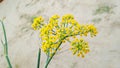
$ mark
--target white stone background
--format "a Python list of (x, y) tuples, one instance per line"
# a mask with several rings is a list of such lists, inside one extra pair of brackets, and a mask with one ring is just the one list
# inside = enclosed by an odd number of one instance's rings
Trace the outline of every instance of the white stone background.
[[(62, 53), (58, 52), (58, 53), (53, 59), (50, 64), (48, 68), (120, 68), (120, 20), (120, 0), (4, 0), (4, 1), (0, 3), (0, 18), (1, 20), (4, 16), (5, 18), (4, 22), (6, 29), (9, 47), (9, 54), (10, 58), (13, 68), (36, 68), (37, 61), (37, 57), (38, 49), (40, 45), (39, 43), (40, 43), (38, 36), (39, 32), (37, 31), (32, 30), (31, 26), (29, 26), (33, 23), (31, 21), (33, 16), (43, 16), (47, 22), (49, 18), (49, 17), (53, 15), (54, 14), (58, 14), (61, 16), (68, 13), (73, 14), (78, 22), (81, 23), (94, 23), (97, 28), (99, 33), (96, 37), (92, 38), (88, 37), (84, 39), (89, 42), (89, 44), (91, 51), (84, 57), (86, 58), (77, 57), (72, 55), (71, 51), (66, 51)], [(115, 12), (111, 14), (106, 13), (97, 15), (93, 15), (94, 12), (99, 6), (100, 5), (116, 6), (112, 9)], [(3, 47), (1, 43), (0, 44), (0, 68), (8, 68), (6, 60), (4, 56)], [(41, 64), (41, 68), (43, 68), (45, 61), (45, 57), (46, 57), (44, 53), (42, 53)], [(91, 20), (95, 18), (101, 18), (101, 22), (92, 22)], [(62, 47), (64, 47), (61, 51), (65, 50), (68, 48), (69, 44), (67, 43), (62, 45)], [(2, 28), (0, 24), (0, 40), (4, 38), (3, 37)]]

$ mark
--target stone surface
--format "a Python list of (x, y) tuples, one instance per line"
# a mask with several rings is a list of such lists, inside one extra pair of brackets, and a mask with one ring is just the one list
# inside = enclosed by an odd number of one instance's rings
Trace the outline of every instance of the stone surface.
[[(91, 51), (83, 59), (80, 57), (73, 56), (71, 52), (70, 51), (66, 51), (62, 53), (62, 54), (58, 52), (58, 54), (54, 57), (49, 66), (49, 68), (120, 68), (120, 63), (119, 65), (120, 57), (120, 31), (120, 0), (4, 0), (4, 1), (0, 3), (0, 18), (1, 20), (4, 16), (5, 18), (4, 23), (6, 27), (7, 34), (9, 47), (9, 54), (11, 62), (13, 66), (13, 68), (35, 68), (36, 66), (38, 47), (40, 46), (40, 42), (38, 36), (39, 32), (36, 32), (31, 29), (32, 19), (35, 16), (43, 16), (47, 21), (51, 15), (56, 14), (63, 15), (67, 13), (73, 14), (78, 21), (78, 22), (83, 24), (88, 23), (94, 23), (98, 29), (99, 34), (96, 37), (92, 38), (89, 37), (85, 38), (89, 43)], [(108, 6), (113, 8), (109, 10), (114, 12), (112, 13), (105, 13), (94, 15), (95, 10), (101, 6)], [(4, 58), (2, 45), (0, 42), (0, 68), (7, 68), (7, 63), (5, 58)], [(43, 68), (45, 61), (45, 55), (46, 54), (42, 53), (42, 57), (41, 68)], [(0, 24), (0, 41), (3, 37), (2, 28)], [(68, 43), (61, 45), (65, 48), (61, 50), (63, 50), (67, 49), (69, 45)], [(92, 21), (95, 19), (97, 20), (97, 18), (100, 18), (99, 22), (97, 21)]]

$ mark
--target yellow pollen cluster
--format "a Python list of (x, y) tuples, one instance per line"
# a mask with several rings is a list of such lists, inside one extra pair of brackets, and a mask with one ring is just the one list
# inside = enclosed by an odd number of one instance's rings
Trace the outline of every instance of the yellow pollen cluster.
[(48, 23), (44, 23), (43, 24), (44, 20), (41, 16), (37, 18), (35, 18), (33, 22), (32, 27), (35, 30), (40, 30), (40, 35), (39, 35), (42, 40), (42, 45), (41, 47), (44, 52), (49, 56), (56, 52), (60, 47), (61, 44), (67, 42), (65, 41), (69, 41), (71, 44), (71, 49), (73, 53), (73, 54), (77, 54), (79, 56), (81, 55), (83, 58), (85, 53), (86, 54), (88, 51), (89, 53), (88, 43), (86, 42), (82, 39), (76, 39), (75, 37), (73, 42), (71, 42), (69, 38), (72, 37), (81, 36), (79, 37), (83, 36), (87, 36), (90, 32), (91, 37), (96, 36), (97, 32), (97, 31), (96, 27), (92, 24), (87, 25), (89, 24), (84, 25), (80, 24), (75, 20), (73, 15), (69, 14), (66, 14), (62, 16), (62, 19), (60, 19), (60, 16), (56, 14), (54, 15), (50, 18)]
[(38, 30), (43, 24), (44, 20), (41, 15), (40, 17), (38, 17), (33, 20), (33, 24), (31, 26), (34, 30)]
[(79, 56), (80, 56), (84, 58), (84, 54), (87, 54), (90, 50), (89, 49), (88, 42), (85, 42), (83, 38), (77, 39), (79, 38), (75, 38), (71, 43), (71, 47), (70, 50), (72, 50), (74, 56), (76, 53), (78, 57)]

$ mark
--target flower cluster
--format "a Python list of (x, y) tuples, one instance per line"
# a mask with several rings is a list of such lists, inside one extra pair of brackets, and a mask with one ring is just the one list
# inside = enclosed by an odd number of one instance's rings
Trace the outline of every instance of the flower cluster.
[(86, 55), (90, 50), (89, 49), (88, 42), (85, 42), (83, 38), (77, 39), (79, 38), (75, 38), (71, 43), (71, 48), (69, 49), (73, 51), (73, 55), (77, 53), (77, 56), (82, 56), (83, 58), (85, 53)]
[(31, 26), (34, 30), (38, 30), (44, 23), (43, 24), (44, 20), (41, 16), (36, 18), (35, 18), (32, 25)]
[[(41, 47), (44, 52), (49, 56), (56, 52), (59, 48), (61, 44), (67, 41), (70, 41), (69, 38), (73, 36), (79, 36), (77, 35), (81, 36), (79, 37), (86, 36), (90, 33), (91, 37), (96, 36), (97, 32), (97, 31), (96, 27), (92, 24), (88, 25), (87, 23), (86, 25), (80, 24), (75, 20), (73, 15), (69, 14), (67, 14), (63, 16), (61, 20), (59, 15), (54, 15), (50, 18), (48, 23), (43, 23), (44, 19), (40, 16), (40, 17), (34, 19), (34, 21), (32, 25), (32, 28), (35, 30), (40, 30), (40, 37), (42, 40), (42, 45)], [(77, 54), (78, 56), (82, 55), (80, 56), (84, 57), (84, 53), (87, 54), (85, 53), (89, 52), (88, 43), (86, 42), (82, 39), (77, 39), (75, 38), (73, 42), (71, 42), (71, 49), (73, 53), (73, 54)]]

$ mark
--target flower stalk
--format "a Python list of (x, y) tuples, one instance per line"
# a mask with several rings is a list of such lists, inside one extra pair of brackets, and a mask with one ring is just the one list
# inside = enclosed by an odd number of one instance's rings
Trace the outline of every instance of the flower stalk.
[(6, 33), (5, 27), (3, 21), (0, 20), (0, 22), (1, 22), (4, 35), (4, 43), (1, 39), (1, 42), (4, 48), (4, 54), (8, 64), (9, 68), (13, 68), (12, 67), (8, 54), (8, 45)]
[(38, 57), (37, 64), (37, 68), (40, 68), (40, 63), (41, 53), (41, 49), (39, 47)]
[(48, 65), (52, 59), (53, 57), (56, 53), (62, 43), (63, 42), (61, 42), (58, 47), (57, 47), (55, 51), (52, 55), (47, 61), (44, 68), (47, 68), (48, 66)]

